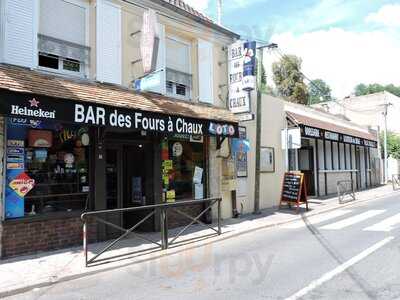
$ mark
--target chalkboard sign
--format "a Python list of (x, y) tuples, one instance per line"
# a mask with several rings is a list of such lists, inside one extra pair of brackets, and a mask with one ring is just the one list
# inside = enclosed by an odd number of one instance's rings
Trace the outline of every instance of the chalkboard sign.
[(308, 211), (308, 205), (306, 187), (304, 178), (304, 174), (299, 172), (287, 172), (284, 176), (280, 204), (281, 208), (282, 202), (286, 202), (290, 208), (292, 203), (297, 204), (297, 211), (299, 211), (300, 203), (306, 203), (306, 208)]

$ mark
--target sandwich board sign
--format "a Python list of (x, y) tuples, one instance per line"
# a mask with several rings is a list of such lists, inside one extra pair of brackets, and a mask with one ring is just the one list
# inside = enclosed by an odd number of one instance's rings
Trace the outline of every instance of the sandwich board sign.
[(305, 203), (308, 212), (308, 204), (306, 186), (304, 176), (304, 174), (299, 172), (285, 172), (283, 181), (281, 197), (279, 207), (281, 209), (282, 203), (286, 203), (291, 209), (291, 205), (294, 204), (297, 206), (296, 211), (299, 212), (300, 206), (301, 203)]

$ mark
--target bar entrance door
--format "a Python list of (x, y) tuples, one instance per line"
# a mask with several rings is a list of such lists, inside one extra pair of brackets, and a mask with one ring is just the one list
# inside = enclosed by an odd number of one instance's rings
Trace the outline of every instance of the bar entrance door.
[[(149, 145), (142, 143), (132, 143), (128, 145), (114, 145), (106, 148), (106, 168), (105, 172), (106, 178), (106, 209), (112, 209), (141, 206), (154, 204), (152, 193), (152, 184), (153, 180), (152, 171), (152, 152), (148, 150)], [(131, 212), (117, 213), (110, 215), (108, 221), (118, 226), (129, 228), (133, 226), (145, 216), (147, 212)], [(137, 230), (148, 231), (154, 231), (154, 218), (150, 218), (140, 226)], [(108, 238), (112, 238), (123, 233), (123, 232), (108, 225), (106, 233)]]

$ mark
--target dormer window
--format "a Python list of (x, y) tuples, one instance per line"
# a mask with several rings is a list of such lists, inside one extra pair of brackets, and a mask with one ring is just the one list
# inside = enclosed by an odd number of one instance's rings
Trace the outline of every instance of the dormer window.
[(38, 40), (38, 66), (46, 70), (55, 71), (72, 75), (84, 76), (87, 71), (89, 63), (89, 47), (87, 47), (88, 13), (88, 4), (82, 0), (40, 0), (40, 7), (39, 29)]

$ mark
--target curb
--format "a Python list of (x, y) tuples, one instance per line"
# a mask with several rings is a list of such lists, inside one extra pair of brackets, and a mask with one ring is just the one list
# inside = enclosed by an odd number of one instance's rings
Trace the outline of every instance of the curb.
[(56, 284), (94, 275), (118, 269), (132, 265), (146, 262), (184, 252), (185, 251), (195, 249), (243, 235), (265, 229), (275, 227), (294, 222), (303, 218), (302, 216), (309, 217), (321, 214), (345, 207), (373, 200), (379, 200), (400, 193), (399, 191), (393, 191), (380, 196), (372, 196), (372, 198), (357, 200), (341, 204), (337, 204), (328, 208), (298, 215), (286, 220), (279, 222), (256, 226), (242, 230), (238, 230), (234, 232), (223, 233), (219, 236), (214, 237), (213, 240), (205, 242), (200, 241), (199, 244), (188, 247), (175, 249), (171, 248), (163, 251), (155, 256), (151, 256), (147, 258), (122, 265), (115, 266), (98, 270), (81, 273), (58, 278), (53, 281), (45, 281), (23, 287), (0, 292), (0, 298), (3, 298), (27, 292), (37, 288), (49, 287)]

